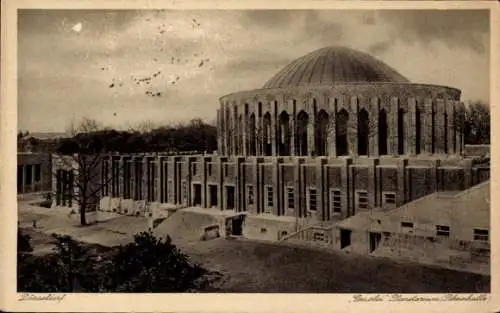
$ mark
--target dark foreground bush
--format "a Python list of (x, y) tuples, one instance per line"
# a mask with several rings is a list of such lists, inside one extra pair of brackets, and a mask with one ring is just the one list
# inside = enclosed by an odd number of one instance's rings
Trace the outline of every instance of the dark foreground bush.
[(216, 272), (212, 272), (193, 262), (172, 243), (168, 236), (166, 240), (158, 239), (149, 231), (135, 235), (134, 242), (126, 245), (110, 248), (100, 247), (94, 248), (76, 241), (68, 236), (53, 235), (55, 246), (53, 253), (41, 256), (33, 255), (26, 247), (25, 240), (19, 241), (18, 250), (18, 292), (188, 292), (208, 290), (222, 276)]

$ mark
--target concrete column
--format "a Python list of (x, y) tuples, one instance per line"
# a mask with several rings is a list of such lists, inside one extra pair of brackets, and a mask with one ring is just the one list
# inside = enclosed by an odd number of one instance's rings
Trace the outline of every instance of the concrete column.
[(249, 213), (254, 214), (256, 214), (260, 212), (260, 203), (261, 193), (260, 189), (261, 187), (259, 182), (259, 178), (258, 167), (259, 167), (258, 158), (257, 159), (256, 157), (252, 159), (251, 167), (252, 166), (252, 181), (254, 196), (254, 202), (252, 206), (248, 208)]
[(217, 195), (218, 197), (217, 202), (220, 210), (224, 210), (225, 208), (224, 193), (224, 174), (223, 167), (226, 162), (227, 162), (227, 158), (223, 157), (219, 157), (218, 160), (217, 164), (216, 169), (218, 172), (218, 176), (217, 174), (218, 179), (217, 184), (218, 191)]
[(431, 98), (426, 98), (424, 101), (424, 109), (421, 113), (422, 125), (422, 131), (421, 133), (424, 144), (421, 147), (424, 153), (432, 154), (433, 126), (432, 113), (434, 108), (433, 107), (433, 102)]
[(202, 157), (200, 161), (201, 181), (201, 205), (204, 209), (208, 207), (207, 200), (207, 186), (206, 182), (207, 180), (206, 173), (207, 159), (206, 157)]
[(473, 183), (472, 177), (473, 179), (472, 164), (472, 160), (470, 159), (465, 159), (461, 162), (463, 162), (464, 174), (464, 189), (467, 189), (471, 187)]
[(380, 106), (379, 99), (376, 97), (371, 99), (371, 108), (369, 112), (370, 115), (369, 120), (370, 125), (369, 126), (370, 133), (369, 134), (369, 155), (379, 155), (379, 146), (378, 142), (379, 136), (379, 118)]
[(436, 102), (435, 129), (435, 152), (439, 154), (443, 154), (444, 152), (445, 137), (443, 136), (445, 135), (444, 128), (445, 124), (444, 121), (445, 115), (444, 117), (445, 111), (445, 103), (443, 99), (438, 99)]
[(349, 154), (352, 155), (358, 155), (357, 146), (358, 136), (357, 138), (358, 128), (358, 118), (359, 106), (357, 97), (351, 97), (350, 101), (350, 108), (347, 133)]
[(438, 180), (440, 179), (438, 173), (439, 173), (440, 161), (441, 160), (434, 160), (433, 159), (432, 164), (430, 171), (430, 184), (431, 184), (430, 188), (430, 192), (437, 192), (439, 188), (439, 182)]
[(455, 114), (454, 101), (449, 100), (446, 102), (447, 114), (448, 121), (447, 124), (448, 129), (447, 133), (448, 141), (447, 139), (448, 149), (448, 154), (452, 154), (456, 153), (455, 148), (456, 148), (455, 139), (456, 134), (455, 133)]
[(124, 163), (123, 156), (119, 156), (118, 159), (118, 184), (117, 189), (118, 195), (120, 198), (124, 198), (124, 181), (123, 177), (124, 171)]
[(295, 124), (296, 116), (296, 106), (294, 101), (293, 100), (289, 100), (289, 108), (291, 107), (292, 114), (290, 115), (289, 120), (290, 126), (289, 124), (290, 134), (290, 155), (294, 157), (297, 153), (296, 152), (296, 143), (295, 145), (296, 137), (295, 139), (296, 133), (296, 122)]
[(279, 124), (277, 121), (277, 114), (276, 109), (277, 111), (276, 105), (273, 101), (271, 104), (271, 135), (270, 133), (271, 139), (271, 155), (276, 156), (278, 155), (278, 150), (277, 146), (279, 141), (277, 137), (277, 125)]
[(317, 218), (321, 221), (321, 220), (325, 221), (330, 219), (330, 214), (328, 206), (328, 201), (325, 201), (325, 189), (328, 191), (328, 188), (324, 188), (327, 184), (326, 183), (326, 175), (324, 175), (325, 164), (327, 164), (327, 157), (319, 157), (316, 161), (316, 179), (317, 201), (317, 212), (321, 212), (321, 214), (317, 214)]
[(149, 188), (148, 173), (148, 157), (144, 157), (141, 164), (143, 169), (142, 176), (142, 199), (148, 202), (148, 198), (147, 197)]
[(242, 169), (242, 165), (246, 158), (242, 157), (238, 157), (235, 162), (236, 166), (236, 174), (237, 172), (235, 179), (235, 212), (239, 212), (243, 211), (244, 203), (244, 174)]
[(407, 187), (405, 183), (406, 171), (406, 167), (408, 163), (408, 161), (406, 158), (402, 158), (397, 160), (397, 181), (398, 191), (396, 197), (396, 206), (400, 206), (406, 203), (406, 191)]
[(335, 99), (329, 101), (329, 124), (327, 137), (328, 155), (331, 156), (335, 157), (337, 156), (336, 149), (336, 124), (337, 108), (337, 104), (335, 100)]
[(273, 196), (273, 211), (272, 213), (277, 216), (280, 215), (281, 208), (282, 204), (281, 198), (282, 190), (279, 177), (279, 166), (283, 159), (279, 158), (273, 158), (272, 162), (273, 166), (272, 175), (273, 187), (274, 191)]
[(263, 138), (263, 118), (262, 105), (258, 103), (257, 104), (256, 125), (256, 155), (260, 157), (263, 153), (262, 145), (263, 143), (262, 136)]
[(379, 159), (374, 159), (370, 158), (370, 163), (368, 166), (368, 200), (369, 208), (373, 209), (374, 208), (378, 206), (378, 196), (379, 192), (377, 186), (377, 167), (379, 163)]
[(351, 210), (352, 206), (350, 202), (351, 202), (352, 198), (349, 181), (352, 176), (350, 175), (351, 169), (352, 159), (348, 158), (343, 158), (343, 163), (341, 169), (341, 195), (342, 199), (341, 218), (346, 218), (351, 216)]
[(405, 133), (404, 131), (405, 139), (405, 153), (409, 155), (416, 155), (416, 109), (417, 103), (415, 98), (408, 98), (408, 115), (405, 121)]
[(316, 117), (317, 113), (316, 106), (314, 105), (312, 100), (308, 100), (308, 105), (309, 109), (307, 110), (309, 117), (309, 122), (307, 126), (307, 136), (308, 154), (309, 156), (313, 156), (317, 155), (316, 146), (316, 138), (315, 134), (316, 126)]
[(216, 111), (216, 120), (217, 126), (216, 124), (217, 130), (217, 149), (220, 154), (223, 154), (222, 145), (221, 126), (220, 111), (218, 108)]
[(305, 196), (302, 187), (301, 183), (303, 179), (302, 175), (301, 164), (305, 161), (300, 158), (294, 158), (294, 180), (295, 178), (294, 185), (294, 195), (295, 193), (294, 201), (295, 213), (297, 218), (303, 217), (305, 215), (304, 208), (306, 207), (305, 202)]
[(247, 105), (246, 103), (245, 106), (243, 117), (242, 139), (243, 142), (242, 147), (243, 150), (242, 153), (245, 156), (249, 155), (248, 154), (247, 147), (248, 149), (248, 121), (249, 117)]
[(390, 101), (391, 103), (391, 109), (389, 113), (388, 120), (388, 130), (389, 136), (388, 149), (388, 153), (393, 156), (398, 155), (398, 119), (399, 105), (399, 101), (397, 97), (392, 97)]
[(22, 168), (22, 193), (26, 193), (28, 189), (27, 185), (26, 187), (27, 172), (26, 165), (23, 165)]

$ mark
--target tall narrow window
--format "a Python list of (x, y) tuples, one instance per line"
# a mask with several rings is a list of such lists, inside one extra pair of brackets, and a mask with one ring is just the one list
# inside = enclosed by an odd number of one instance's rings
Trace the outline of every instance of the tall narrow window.
[(338, 156), (343, 156), (348, 154), (348, 126), (349, 114), (344, 108), (337, 113), (336, 120), (336, 152)]
[(253, 156), (256, 155), (256, 118), (254, 113), (253, 112), (250, 116), (249, 120), (248, 131), (249, 137), (250, 137), (248, 141), (248, 148), (249, 154)]
[(358, 147), (358, 155), (368, 155), (369, 153), (369, 138), (370, 128), (369, 130), (370, 125), (369, 116), (368, 112), (364, 109), (361, 109), (358, 114), (358, 139), (357, 143)]
[(316, 211), (317, 209), (317, 196), (316, 189), (314, 188), (309, 188), (308, 191), (308, 209), (311, 211)]
[(416, 139), (415, 140), (416, 154), (420, 154), (421, 152), (421, 142), (422, 138), (421, 133), (422, 135), (422, 131), (421, 126), (422, 128), (421, 121), (421, 113), (419, 108), (417, 106), (416, 110), (415, 115), (416, 113), (415, 120), (415, 124), (416, 130), (415, 128), (416, 133), (415, 135)]
[(334, 213), (341, 213), (341, 194), (340, 190), (331, 190), (331, 203), (333, 210)]
[(273, 187), (271, 186), (267, 186), (267, 206), (269, 207), (273, 207), (274, 202), (273, 195)]
[(317, 117), (316, 122), (316, 132), (315, 136), (316, 144), (316, 154), (320, 156), (326, 156), (328, 153), (328, 144), (327, 140), (328, 136), (328, 131), (329, 115), (324, 110), (320, 110)]
[(303, 111), (301, 111), (297, 116), (297, 121), (298, 123), (297, 128), (297, 132), (296, 151), (298, 151), (300, 156), (306, 156), (308, 153), (308, 131), (309, 119), (308, 114)]
[(287, 112), (285, 111), (284, 111), (280, 114), (279, 119), (280, 123), (279, 132), (279, 154), (282, 155), (290, 155), (291, 150), (290, 143), (289, 116)]
[(358, 191), (357, 194), (358, 200), (358, 208), (361, 209), (368, 209), (368, 192), (364, 191)]
[(387, 116), (387, 112), (383, 108), (379, 110), (378, 132), (378, 137), (379, 155), (387, 155), (388, 153), (388, 127)]
[(292, 187), (287, 187), (287, 201), (288, 209), (292, 210), (295, 209), (295, 205), (294, 188)]
[(399, 109), (398, 112), (398, 154), (402, 155), (405, 154), (405, 128), (404, 130), (405, 123), (404, 118), (405, 120), (405, 113), (403, 109)]
[(247, 188), (247, 201), (248, 205), (253, 205), (254, 203), (254, 190), (252, 185), (248, 185)]

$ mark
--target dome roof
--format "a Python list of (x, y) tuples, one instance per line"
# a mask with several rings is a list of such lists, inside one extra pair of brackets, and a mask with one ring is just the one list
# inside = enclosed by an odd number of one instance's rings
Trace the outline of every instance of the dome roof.
[(329, 85), (337, 83), (362, 82), (382, 82), (405, 83), (410, 81), (383, 62), (365, 53), (345, 47), (326, 47), (310, 53), (290, 63), (286, 66), (266, 83), (263, 88), (284, 88), (312, 84)]

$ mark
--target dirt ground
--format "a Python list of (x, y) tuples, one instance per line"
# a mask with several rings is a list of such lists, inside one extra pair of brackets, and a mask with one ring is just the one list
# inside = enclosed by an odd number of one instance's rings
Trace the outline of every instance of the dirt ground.
[[(204, 264), (207, 268), (224, 273), (224, 280), (218, 287), (218, 292), (283, 292), (306, 293), (431, 293), (490, 292), (490, 277), (453, 271), (441, 268), (395, 262), (391, 260), (330, 251), (312, 250), (307, 248), (243, 240), (215, 239), (215, 240), (184, 243), (179, 243), (179, 247), (195, 261)], [(78, 240), (94, 243), (100, 243), (108, 246), (132, 241), (134, 233), (147, 228), (144, 219), (133, 217), (118, 217), (96, 225), (82, 228), (67, 224), (68, 219), (57, 214), (47, 214), (22, 205), (19, 216), (22, 227), (31, 228), (29, 221), (36, 217), (40, 217), (40, 229), (33, 229), (29, 231), (36, 249), (40, 252), (51, 250), (51, 232), (68, 233)]]

